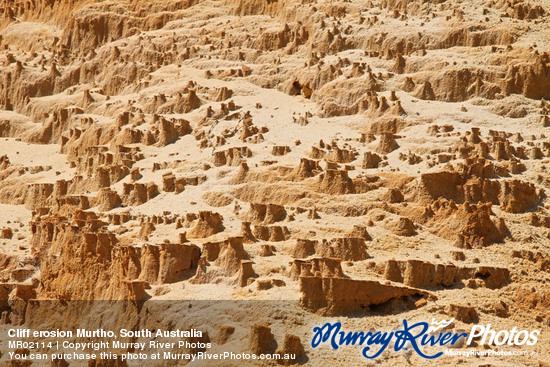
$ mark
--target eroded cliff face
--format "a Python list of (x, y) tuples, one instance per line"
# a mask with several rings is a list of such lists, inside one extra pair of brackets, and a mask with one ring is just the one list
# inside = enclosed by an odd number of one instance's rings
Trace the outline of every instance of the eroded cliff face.
[[(142, 308), (146, 300), (284, 300), (278, 311), (299, 316), (259, 321), (260, 312), (247, 307), (235, 312), (245, 330), (234, 335), (224, 323), (216, 326), (220, 342), (246, 336), (253, 351), (271, 351), (276, 338), (283, 348), (330, 360), (334, 355), (310, 348), (295, 335), (280, 333), (291, 326), (303, 334), (326, 316), (366, 316), (382, 327), (396, 327), (391, 314), (422, 320), (457, 317), (452, 329), (462, 329), (469, 319), (458, 317), (465, 309), (483, 323), (543, 329), (537, 349), (544, 363), (550, 319), (543, 308), (550, 278), (550, 214), (548, 207), (550, 153), (548, 105), (550, 94), (550, 43), (544, 36), (548, 27), (548, 4), (532, 1), (425, 1), (415, 0), (331, 1), (244, 0), (96, 1), (3, 1), (0, 5), (0, 305), (3, 324), (37, 323), (43, 313), (32, 300), (123, 300), (132, 303), (122, 324), (151, 326), (157, 321)], [(392, 354), (383, 362), (393, 366), (403, 361)], [(349, 329), (362, 330), (359, 319), (351, 319)]]

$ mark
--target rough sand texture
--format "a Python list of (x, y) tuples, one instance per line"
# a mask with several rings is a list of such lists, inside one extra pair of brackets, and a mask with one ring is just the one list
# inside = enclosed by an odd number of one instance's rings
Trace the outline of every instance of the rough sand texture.
[[(546, 193), (550, 186), (550, 115), (549, 1), (423, 1), (419, 0), (327, 1), (254, 0), (80, 1), (0, 1), (0, 309), (3, 319), (23, 320), (11, 303), (14, 299), (95, 300), (220, 300), (265, 301), (271, 304), (268, 315), (255, 310), (254, 303), (243, 303), (207, 327), (211, 337), (234, 325), (238, 329), (218, 351), (242, 348), (252, 325), (265, 318), (281, 347), (286, 333), (301, 335), (308, 366), (365, 364), (358, 348), (346, 354), (309, 346), (312, 326), (340, 319), (348, 330), (399, 328), (402, 319), (425, 321), (455, 317), (451, 330), (470, 329), (474, 313), (481, 324), (542, 330), (534, 357), (439, 358), (438, 365), (546, 366), (550, 343), (550, 215)], [(223, 304), (207, 303), (192, 322), (208, 322)], [(390, 366), (407, 364), (401, 353), (387, 352), (375, 363)], [(266, 331), (252, 329), (252, 350), (256, 339)], [(411, 355), (412, 364), (425, 363), (418, 355)]]

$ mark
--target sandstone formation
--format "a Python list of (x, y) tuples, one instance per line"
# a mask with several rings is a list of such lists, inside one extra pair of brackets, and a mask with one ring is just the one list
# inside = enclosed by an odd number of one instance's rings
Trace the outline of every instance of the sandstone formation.
[(389, 285), (385, 285), (377, 281), (357, 280), (342, 278), (304, 277), (300, 277), (300, 286), (303, 294), (301, 302), (305, 308), (327, 315), (333, 315), (365, 313), (369, 311), (387, 313), (391, 313), (421, 298), (429, 298), (429, 294), (419, 289)]
[[(531, 360), (521, 356), (479, 357), (480, 365), (548, 365), (550, 277), (550, 132), (550, 44), (547, 35), (550, 4), (533, 0), (456, 1), (394, 0), (351, 1), (169, 0), (163, 1), (5, 0), (0, 1), (0, 332), (16, 326), (44, 329), (117, 326), (129, 329), (202, 329), (205, 335), (193, 342), (215, 341), (211, 352), (230, 350), (235, 352), (296, 354), (292, 360), (271, 362), (275, 365), (358, 365), (365, 362), (360, 353), (339, 357), (327, 348), (311, 349), (311, 327), (340, 316), (349, 330), (365, 330), (365, 323), (384, 331), (395, 327), (395, 320), (455, 319), (452, 330), (468, 329), (473, 323), (542, 330)], [(391, 366), (420, 362), (389, 351), (375, 363)], [(92, 304), (66, 313), (59, 310), (74, 301)], [(446, 356), (439, 362), (454, 366), (472, 362)], [(89, 366), (115, 365), (107, 360), (89, 360)], [(193, 354), (208, 350), (197, 345), (184, 350)], [(5, 345), (1, 343), (0, 364), (6, 361)], [(52, 365), (62, 366), (73, 361), (55, 360)], [(54, 310), (41, 305), (54, 300)]]

